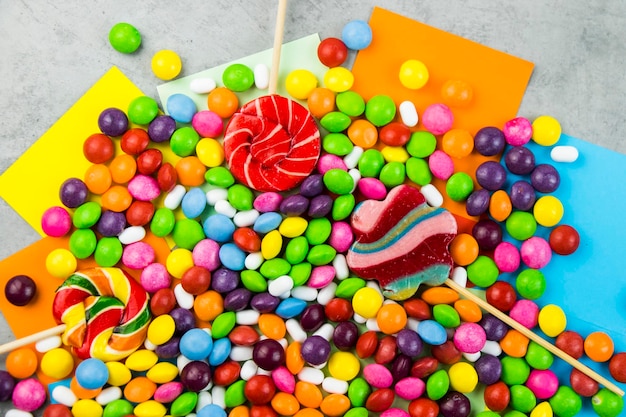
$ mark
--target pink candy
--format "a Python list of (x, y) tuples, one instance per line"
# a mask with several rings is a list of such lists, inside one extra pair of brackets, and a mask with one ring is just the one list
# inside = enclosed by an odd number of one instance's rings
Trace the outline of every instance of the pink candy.
[(123, 265), (131, 269), (139, 270), (145, 268), (154, 262), (155, 258), (155, 252), (151, 245), (142, 241), (138, 242), (132, 243), (125, 247), (123, 251), (122, 260)]
[(375, 178), (363, 178), (359, 180), (357, 185), (359, 190), (363, 196), (367, 199), (382, 200), (386, 197), (387, 191), (385, 186), (379, 179)]
[(68, 233), (72, 226), (72, 220), (70, 215), (65, 208), (58, 206), (52, 206), (43, 213), (41, 223), (42, 229), (45, 234), (52, 237), (61, 237)]
[(463, 353), (477, 353), (483, 348), (486, 342), (486, 334), (484, 329), (479, 324), (468, 322), (460, 325), (456, 330), (453, 337), (453, 341), (456, 348)]
[(191, 123), (193, 128), (197, 131), (200, 136), (207, 138), (216, 138), (220, 136), (223, 130), (224, 126), (222, 118), (214, 112), (209, 110), (204, 110), (194, 114)]
[(425, 389), (425, 383), (420, 378), (412, 377), (405, 377), (397, 382), (394, 388), (396, 394), (400, 397), (406, 400), (410, 401), (420, 397), (424, 393)]
[(354, 237), (351, 226), (347, 222), (339, 221), (333, 223), (329, 239), (329, 243), (338, 253), (344, 252), (348, 250), (354, 241)]
[(518, 117), (513, 119), (506, 122), (502, 130), (504, 134), (506, 142), (513, 146), (520, 146), (526, 144), (531, 139), (533, 131), (531, 122), (525, 118), (521, 117)]
[(269, 212), (278, 211), (283, 198), (281, 194), (274, 192), (266, 192), (261, 194), (256, 197), (253, 203), (254, 208), (258, 211), (262, 213)]
[(342, 158), (336, 155), (330, 154), (323, 154), (319, 159), (317, 168), (318, 172), (322, 175), (331, 169), (340, 169), (346, 171), (348, 170), (346, 165)]
[(547, 265), (551, 261), (552, 251), (550, 245), (545, 239), (537, 236), (533, 236), (522, 243), (520, 252), (522, 261), (529, 267), (535, 269), (540, 269)]
[(444, 152), (439, 150), (435, 150), (428, 158), (428, 163), (430, 170), (435, 177), (442, 180), (447, 180), (454, 172), (454, 164), (452, 158)]
[(393, 377), (389, 369), (382, 365), (375, 363), (366, 365), (363, 369), (363, 376), (370, 385), (375, 388), (386, 388), (390, 387), (393, 383)]
[(502, 241), (496, 248), (494, 252), (494, 260), (500, 272), (512, 272), (516, 271), (519, 267), (520, 263), (520, 254), (516, 246), (508, 242)]
[(171, 278), (165, 266), (159, 263), (152, 263), (145, 268), (141, 273), (140, 282), (143, 287), (147, 292), (152, 293), (164, 288), (169, 288), (171, 284)]
[(161, 191), (158, 183), (156, 179), (146, 175), (138, 174), (129, 181), (127, 188), (132, 197), (140, 201), (150, 201), (158, 197)]
[(29, 412), (37, 409), (43, 405), (46, 399), (46, 391), (42, 384), (36, 378), (28, 378), (20, 381), (15, 385), (12, 396), (12, 400), (15, 407), (21, 410)]
[(438, 103), (430, 105), (426, 108), (422, 115), (421, 121), (426, 130), (435, 135), (442, 135), (452, 128), (453, 120), (453, 115), (449, 107), (443, 104)]
[(380, 416), (383, 417), (409, 417), (410, 415), (409, 413), (399, 408), (389, 408), (381, 413)]
[(307, 282), (307, 286), (318, 289), (325, 287), (332, 282), (335, 276), (336, 272), (333, 266), (329, 265), (321, 266), (314, 267), (312, 271), (309, 279)]
[(211, 271), (217, 270), (221, 264), (219, 257), (219, 251), (220, 247), (218, 243), (210, 239), (204, 239), (197, 243), (192, 252), (192, 258), (195, 265), (204, 267)]
[(557, 376), (550, 370), (543, 370), (533, 369), (530, 374), (526, 382), (526, 385), (539, 400), (547, 399), (553, 396), (556, 392), (559, 386), (559, 382)]
[(173, 401), (183, 393), (184, 387), (182, 383), (173, 381), (172, 382), (168, 382), (161, 385), (157, 388), (153, 395), (155, 400), (161, 403), (168, 403)]
[(290, 394), (294, 392), (296, 383), (294, 375), (284, 366), (280, 366), (272, 371), (271, 377), (274, 383), (279, 390)]
[(535, 327), (538, 322), (539, 308), (535, 302), (525, 299), (521, 299), (516, 302), (511, 309), (509, 313), (510, 317), (529, 329)]

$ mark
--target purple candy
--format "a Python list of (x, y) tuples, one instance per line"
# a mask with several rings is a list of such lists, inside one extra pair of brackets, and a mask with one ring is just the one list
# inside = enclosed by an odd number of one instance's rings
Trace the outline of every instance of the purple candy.
[(532, 151), (526, 147), (522, 146), (515, 146), (508, 150), (505, 155), (505, 164), (510, 172), (519, 175), (525, 175), (530, 173), (535, 168), (535, 157)]
[(253, 361), (261, 368), (267, 371), (272, 371), (285, 363), (285, 352), (282, 346), (278, 341), (271, 339), (264, 339), (255, 343), (253, 350)]
[(484, 250), (494, 250), (502, 240), (502, 230), (498, 223), (490, 219), (481, 219), (476, 223), (472, 229), (472, 235), (476, 240), (480, 248)]
[(474, 147), (476, 151), (485, 156), (492, 156), (502, 152), (506, 144), (504, 133), (496, 127), (484, 127), (478, 131), (474, 137)]
[(493, 191), (501, 189), (505, 182), (507, 176), (506, 171), (500, 163), (493, 161), (486, 161), (477, 167), (476, 172), (476, 179), (480, 186), (488, 190)]
[(176, 129), (176, 124), (175, 120), (171, 117), (167, 115), (162, 115), (157, 117), (148, 125), (148, 134), (151, 140), (158, 143), (168, 141), (171, 137), (173, 133)]
[(224, 309), (230, 311), (240, 311), (246, 309), (252, 297), (252, 292), (244, 288), (238, 288), (228, 293), (224, 298)]
[(357, 326), (354, 322), (348, 321), (343, 321), (338, 324), (334, 330), (332, 339), (335, 346), (340, 350), (345, 351), (350, 350), (355, 347), (359, 336), (359, 331)]
[(520, 180), (512, 184), (509, 194), (512, 206), (519, 210), (526, 211), (530, 210), (533, 206), (536, 200), (535, 190), (531, 184), (524, 180)]
[(509, 329), (507, 325), (502, 321), (496, 317), (488, 313), (483, 315), (482, 319), (478, 322), (485, 331), (487, 340), (494, 341), (500, 341), (505, 335)]
[(301, 346), (301, 357), (307, 362), (312, 365), (320, 365), (326, 362), (330, 356), (331, 348), (330, 343), (321, 336), (313, 335), (304, 340)]
[(105, 237), (112, 237), (117, 236), (123, 231), (126, 226), (126, 217), (124, 213), (120, 212), (116, 212), (109, 210), (105, 210), (107, 211), (102, 212), (100, 219), (99, 219), (96, 227), (98, 232)]
[(412, 364), (412, 360), (409, 356), (402, 354), (398, 354), (391, 363), (390, 369), (394, 382), (398, 381), (409, 376), (411, 370)]
[(37, 287), (34, 280), (28, 276), (24, 275), (16, 275), (7, 281), (5, 288), (5, 297), (10, 303), (16, 306), (26, 306), (35, 296)]
[(305, 197), (301, 195), (292, 195), (287, 197), (281, 202), (280, 207), (280, 211), (284, 214), (290, 216), (299, 216), (306, 212), (309, 206), (309, 200)]
[(98, 125), (103, 134), (114, 137), (123, 135), (128, 130), (128, 118), (122, 110), (115, 108), (107, 108), (101, 112), (98, 121)]
[(75, 208), (86, 202), (88, 195), (88, 189), (85, 183), (81, 180), (77, 178), (69, 178), (63, 182), (60, 188), (59, 196), (62, 203), (69, 208)]
[(301, 315), (300, 320), (300, 324), (304, 331), (308, 332), (312, 332), (318, 329), (325, 321), (325, 310), (323, 305), (317, 304), (309, 304), (304, 310)]
[(333, 203), (333, 199), (329, 195), (324, 194), (313, 197), (310, 202), (308, 211), (308, 215), (313, 218), (319, 218), (324, 217), (330, 213), (332, 209)]
[(180, 375), (181, 381), (188, 390), (194, 392), (199, 392), (209, 384), (211, 377), (211, 370), (208, 364), (202, 361), (190, 361), (183, 369)]
[(560, 186), (560, 176), (554, 166), (547, 164), (540, 164), (535, 167), (531, 174), (531, 183), (534, 189), (542, 193), (550, 193), (555, 191)]
[(489, 207), (490, 199), (490, 192), (485, 189), (480, 189), (472, 192), (469, 196), (466, 201), (466, 211), (468, 215), (473, 216), (479, 216), (487, 211)]
[(396, 336), (396, 341), (398, 349), (401, 353), (410, 357), (414, 357), (418, 356), (421, 352), (423, 348), (423, 344), (421, 339), (418, 334), (414, 331), (409, 329), (401, 329)]
[(169, 315), (174, 319), (175, 325), (175, 330), (176, 334), (181, 335), (191, 329), (195, 328), (195, 318), (193, 313), (189, 310), (182, 308), (178, 307), (170, 311)]
[(159, 358), (166, 359), (170, 359), (175, 358), (180, 355), (179, 345), (180, 337), (174, 335), (171, 339), (155, 348), (155, 352)]
[(447, 417), (468, 417), (471, 411), (471, 405), (469, 399), (462, 393), (455, 391), (448, 391), (439, 401), (439, 411), (442, 416)]
[(226, 268), (219, 268), (211, 274), (211, 288), (217, 292), (222, 294), (227, 293), (233, 290), (238, 287), (240, 281), (239, 274), (236, 272)]
[(16, 382), (14, 378), (6, 371), (0, 369), (0, 403), (8, 400), (11, 398)]
[(321, 174), (313, 174), (308, 177), (301, 183), (300, 190), (300, 194), (305, 197), (314, 197), (321, 194), (324, 190), (323, 177)]
[(483, 353), (479, 359), (474, 363), (474, 367), (478, 375), (479, 382), (486, 385), (490, 385), (496, 383), (500, 379), (502, 371), (502, 366), (500, 360), (496, 357), (492, 355)]
[(274, 311), (280, 302), (280, 299), (268, 293), (260, 293), (253, 296), (250, 302), (250, 305), (252, 308), (260, 313), (269, 313)]

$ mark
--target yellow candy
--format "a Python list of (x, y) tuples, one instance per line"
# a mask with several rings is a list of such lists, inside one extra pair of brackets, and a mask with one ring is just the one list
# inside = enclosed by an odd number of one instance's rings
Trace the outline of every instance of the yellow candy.
[(108, 384), (114, 386), (122, 386), (126, 384), (131, 380), (132, 376), (131, 372), (128, 367), (124, 364), (119, 362), (107, 362), (106, 365), (108, 369), (109, 373), (109, 377), (107, 381)]
[(158, 402), (154, 400), (149, 400), (139, 404), (134, 408), (133, 413), (136, 417), (162, 417), (166, 415), (167, 410), (165, 406)]
[(304, 69), (297, 69), (289, 73), (286, 79), (285, 84), (286, 89), (289, 94), (296, 99), (305, 100), (309, 97), (312, 92), (318, 85), (318, 81), (315, 75), (311, 71)]
[(216, 140), (212, 138), (203, 138), (197, 143), (196, 148), (196, 155), (205, 166), (210, 167), (215, 167), (219, 166), (223, 163), (224, 159), (224, 150), (221, 144)]
[(356, 356), (348, 352), (335, 352), (330, 356), (328, 364), (328, 369), (331, 376), (339, 380), (349, 381), (353, 379), (359, 374), (360, 368), (360, 362)]
[(186, 249), (182, 248), (177, 248), (170, 252), (167, 258), (166, 263), (166, 268), (169, 273), (174, 277), (180, 279), (185, 272), (194, 265), (192, 256), (192, 252)]
[(549, 337), (555, 337), (562, 333), (565, 329), (567, 324), (567, 320), (564, 312), (558, 305), (550, 304), (543, 307), (540, 311), (538, 317), (538, 323), (541, 330)]
[(564, 213), (564, 209), (563, 205), (559, 199), (550, 195), (539, 197), (533, 208), (533, 214), (538, 224), (547, 227), (552, 227), (559, 223), (562, 218)]
[(404, 163), (408, 160), (410, 156), (404, 147), (385, 146), (381, 151), (382, 156), (386, 162), (397, 162)]
[(177, 366), (169, 362), (159, 362), (147, 371), (146, 377), (152, 381), (158, 384), (163, 384), (171, 381), (175, 379), (178, 374), (178, 370)]
[(276, 257), (280, 252), (282, 248), (283, 239), (281, 233), (277, 230), (273, 230), (268, 233), (264, 237), (261, 242), (261, 252), (264, 259), (272, 259)]
[(356, 291), (352, 300), (352, 305), (355, 313), (367, 319), (375, 317), (383, 302), (383, 296), (376, 290), (369, 287), (363, 287)]
[(158, 356), (152, 351), (146, 349), (142, 349), (134, 352), (126, 358), (125, 364), (130, 370), (139, 372), (146, 371), (151, 368), (156, 364), (158, 360)]
[(531, 417), (553, 417), (553, 411), (548, 401), (545, 401), (540, 403), (531, 411), (530, 416)]
[(474, 391), (478, 383), (478, 376), (476, 371), (473, 366), (466, 362), (458, 362), (453, 364), (448, 371), (451, 387), (455, 390), (462, 393), (468, 393)]
[(68, 351), (62, 348), (55, 348), (45, 353), (42, 358), (40, 364), (41, 370), (45, 375), (54, 379), (62, 379), (68, 376), (72, 372), (74, 365), (73, 355)]
[(281, 223), (278, 230), (282, 236), (289, 238), (294, 238), (299, 236), (303, 234), (308, 226), (308, 222), (304, 218), (298, 217), (287, 217)]
[(336, 67), (328, 69), (324, 76), (324, 85), (329, 89), (334, 92), (343, 92), (349, 90), (352, 86), (354, 82), (354, 77), (350, 70), (343, 67)]
[(154, 54), (151, 63), (152, 70), (155, 76), (163, 80), (170, 80), (178, 76), (182, 68), (182, 63), (180, 57), (174, 51), (168, 50), (160, 50)]
[(533, 133), (532, 138), (537, 144), (544, 146), (552, 146), (559, 140), (561, 133), (561, 127), (559, 122), (551, 116), (543, 115), (535, 119), (532, 124)]
[(148, 340), (155, 345), (161, 345), (168, 341), (174, 335), (175, 329), (175, 322), (171, 315), (163, 314), (153, 319), (148, 328), (147, 335)]
[(69, 250), (61, 248), (57, 248), (50, 252), (46, 259), (46, 268), (51, 275), (57, 278), (65, 279), (75, 272), (77, 267), (77, 261), (74, 255)]
[(418, 60), (412, 59), (406, 61), (401, 65), (399, 73), (399, 80), (403, 86), (409, 89), (416, 90), (422, 88), (427, 82), (429, 78), (429, 72), (424, 63)]
[(103, 412), (103, 407), (99, 403), (92, 399), (80, 399), (75, 402), (71, 409), (71, 412), (74, 417), (98, 417), (102, 416)]

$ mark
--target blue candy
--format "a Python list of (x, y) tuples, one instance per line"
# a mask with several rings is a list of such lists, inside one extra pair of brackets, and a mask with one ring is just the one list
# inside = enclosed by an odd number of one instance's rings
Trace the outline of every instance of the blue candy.
[(341, 37), (346, 46), (350, 49), (355, 50), (362, 50), (369, 46), (372, 40), (372, 31), (368, 23), (362, 20), (354, 20), (347, 23), (343, 28)]
[(91, 390), (103, 387), (106, 383), (109, 377), (109, 372), (107, 367), (101, 359), (89, 358), (80, 363), (77, 367), (75, 373), (76, 380), (81, 387)]
[(222, 214), (217, 213), (206, 218), (203, 225), (204, 232), (207, 238), (214, 240), (217, 242), (227, 242), (231, 240), (236, 227), (230, 218)]
[(191, 360), (204, 360), (210, 355), (213, 348), (213, 339), (207, 332), (201, 329), (195, 328), (187, 331), (181, 338), (179, 344), (179, 350), (184, 356)]
[(246, 253), (241, 250), (233, 243), (227, 243), (222, 245), (219, 251), (219, 257), (221, 262), (223, 266), (234, 271), (240, 271), (244, 269), (245, 265)]
[(437, 322), (433, 320), (423, 320), (418, 324), (417, 332), (423, 341), (431, 345), (441, 345), (446, 342), (447, 338), (447, 334), (445, 329), (442, 325)]
[(206, 196), (203, 190), (196, 187), (191, 189), (185, 194), (181, 203), (181, 207), (184, 215), (189, 219), (193, 219), (200, 216), (205, 209), (207, 204)]
[(306, 301), (295, 298), (290, 297), (281, 301), (275, 311), (278, 316), (284, 319), (295, 317), (303, 312), (307, 305)]
[(166, 108), (170, 116), (176, 121), (182, 123), (190, 123), (194, 115), (198, 111), (195, 102), (189, 97), (183, 94), (178, 93), (172, 95), (167, 99)]
[(230, 354), (232, 346), (230, 341), (227, 337), (223, 337), (214, 341), (213, 348), (209, 356), (208, 361), (211, 366), (216, 366), (221, 364), (227, 360)]
[(215, 404), (208, 404), (199, 410), (196, 415), (198, 417), (227, 417), (225, 410), (219, 406)]
[(258, 233), (267, 233), (278, 228), (281, 223), (283, 219), (279, 213), (275, 212), (267, 212), (260, 215), (255, 222), (252, 229)]

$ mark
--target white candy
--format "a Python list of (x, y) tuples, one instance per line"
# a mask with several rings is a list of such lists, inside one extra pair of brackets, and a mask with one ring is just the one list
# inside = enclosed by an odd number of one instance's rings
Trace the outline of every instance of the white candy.
[(177, 362), (176, 365), (179, 370), (179, 372), (182, 372), (183, 368), (189, 363), (192, 361), (192, 360), (188, 358), (183, 355), (179, 355), (176, 359)]
[(406, 329), (415, 330), (416, 330), (420, 322), (420, 321), (412, 317), (408, 317), (407, 319), (407, 323), (405, 327)]
[(194, 302), (194, 296), (186, 291), (179, 282), (174, 288), (174, 293), (178, 306), (188, 310), (193, 308)]
[(254, 325), (258, 324), (260, 313), (255, 310), (243, 310), (235, 313), (236, 323), (240, 325)]
[(458, 266), (460, 267), (455, 267), (452, 272), (452, 280), (459, 285), (463, 287), (466, 287), (467, 283), (467, 271), (464, 267)]
[(277, 296), (279, 298), (283, 300), (287, 298), (291, 297), (291, 291), (289, 290)]
[(253, 348), (248, 346), (233, 346), (229, 356), (232, 360), (240, 362), (252, 359), (253, 355)]
[(261, 368), (257, 368), (256, 376), (257, 375), (261, 375), (270, 376), (272, 372)]
[(279, 296), (284, 293), (290, 291), (294, 287), (294, 283), (292, 278), (288, 275), (283, 275), (270, 281), (268, 285), (268, 293), (274, 296)]
[(137, 242), (141, 241), (146, 235), (146, 230), (141, 226), (131, 226), (126, 228), (122, 231), (118, 237), (119, 240), (122, 244), (127, 245)]
[(262, 63), (260, 63), (255, 66), (253, 71), (254, 75), (255, 87), (261, 90), (267, 89), (269, 85), (270, 73), (269, 67)]
[(62, 385), (57, 385), (53, 390), (51, 394), (52, 398), (57, 402), (67, 406), (71, 408), (78, 399), (77, 397), (69, 387)]
[(230, 218), (233, 218), (237, 212), (237, 210), (232, 206), (228, 200), (220, 200), (215, 203), (214, 207), (216, 212)]
[(256, 374), (258, 367), (254, 361), (250, 359), (243, 363), (240, 370), (240, 377), (241, 379), (246, 381), (253, 377)]
[(251, 270), (257, 270), (261, 266), (264, 261), (264, 260), (263, 256), (261, 252), (252, 252), (254, 253), (249, 253), (246, 257), (244, 262), (246, 269)]
[(380, 330), (379, 325), (378, 327), (377, 319), (375, 318), (368, 318), (365, 323), (368, 330), (379, 332)]
[(347, 382), (333, 377), (325, 377), (322, 383), (322, 389), (329, 393), (334, 394), (343, 394), (347, 393), (349, 386)]
[(349, 268), (344, 254), (337, 254), (333, 260), (332, 264), (335, 269), (336, 273), (335, 275), (337, 279), (342, 280), (349, 277)]
[[(206, 391), (201, 391), (200, 393), (199, 391), (197, 398), (196, 411), (200, 410), (207, 405), (212, 404), (212, 397), (210, 392)], [(189, 417), (189, 415), (186, 416)]]
[(350, 169), (356, 168), (358, 164), (358, 162), (364, 152), (364, 149), (358, 146), (354, 146), (351, 152), (345, 156), (343, 160), (347, 168)]
[(322, 370), (326, 367), (327, 363), (328, 362), (323, 362), (323, 363), (316, 365), (312, 365), (313, 368)]
[(315, 385), (320, 385), (323, 381), (325, 377), (322, 370), (311, 367), (303, 367), (301, 371), (297, 375), (299, 380), (303, 381), (308, 382)]
[(212, 390), (211, 389), (212, 403), (219, 406), (223, 409), (227, 408), (226, 407), (225, 400), (225, 388), (222, 386), (214, 386)]
[(171, 209), (169, 210), (174, 210), (179, 207), (186, 192), (186, 188), (181, 184), (177, 184), (166, 196), (163, 203), (165, 207)]
[(318, 290), (314, 288), (306, 286), (298, 286), (300, 287), (293, 288), (291, 292), (292, 297), (302, 300), (307, 301), (315, 301), (318, 295)]
[(206, 94), (210, 92), (216, 88), (216, 81), (211, 78), (197, 78), (192, 80), (189, 85), (189, 89), (193, 92), (197, 94)]
[(353, 169), (349, 169), (348, 173), (352, 178), (354, 182), (354, 185), (351, 191), (352, 193), (355, 190), (361, 178), (361, 174), (359, 170), (355, 168), (351, 168)]
[(10, 409), (5, 413), (5, 417), (33, 417), (33, 414), (30, 413), (22, 410), (16, 409)]
[(379, 294), (380, 296), (384, 298), (381, 290), (379, 285), (376, 281), (372, 280), (370, 280), (366, 282), (366, 287), (376, 290)]
[(399, 111), (402, 123), (409, 127), (413, 127), (416, 126), (419, 120), (418, 114), (415, 106), (413, 102), (409, 101), (403, 101), (399, 106)]
[(422, 186), (420, 190), (426, 200), (428, 204), (434, 207), (440, 207), (443, 203), (443, 197), (439, 191), (434, 185), (430, 184), (425, 184), (427, 185)]
[(498, 356), (503, 352), (499, 343), (495, 341), (487, 340), (485, 344), (481, 350), (482, 353), (489, 354), (494, 356)]
[(288, 345), (288, 342), (286, 338), (282, 338), (277, 340), (279, 344), (284, 348), (282, 349), (286, 349)]
[(361, 316), (355, 312), (354, 314), (353, 312), (353, 320), (358, 324), (364, 324), (367, 320), (367, 319)]
[(255, 208), (250, 210), (240, 211), (236, 213), (233, 219), (234, 224), (238, 227), (249, 227), (253, 225), (260, 215), (260, 214)]
[(472, 362), (476, 362), (481, 356), (481, 353), (479, 352), (475, 352), (477, 353), (462, 353), (463, 357), (468, 361), (474, 363)]
[(337, 283), (332, 282), (323, 288), (318, 292), (317, 301), (320, 305), (324, 305), (324, 306), (334, 298), (337, 287)]
[(573, 146), (555, 146), (550, 153), (551, 159), (556, 162), (563, 162), (570, 163), (575, 161), (578, 159), (579, 153), (577, 148)]
[(144, 345), (145, 349), (152, 351), (155, 351), (157, 346), (151, 342), (146, 338), (144, 342)]
[(207, 203), (208, 204), (212, 206), (216, 206), (215, 205), (218, 201), (227, 200), (228, 192), (226, 189), (220, 188), (216, 188), (211, 190), (210, 190), (206, 193)]
[(305, 341), (307, 337), (307, 333), (303, 329), (298, 320), (291, 318), (285, 322), (286, 329), (289, 335), (293, 340), (301, 343)]
[(122, 398), (122, 390), (118, 387), (112, 386), (104, 389), (96, 396), (95, 401), (104, 406), (111, 402), (116, 400)]
[(320, 328), (313, 333), (313, 335), (319, 336), (329, 341), (331, 340), (334, 332), (334, 327), (329, 323), (324, 323)]
[(44, 353), (53, 349), (60, 347), (62, 343), (60, 336), (56, 335), (55, 336), (51, 336), (43, 339), (39, 341), (35, 344), (35, 349), (39, 352)]

